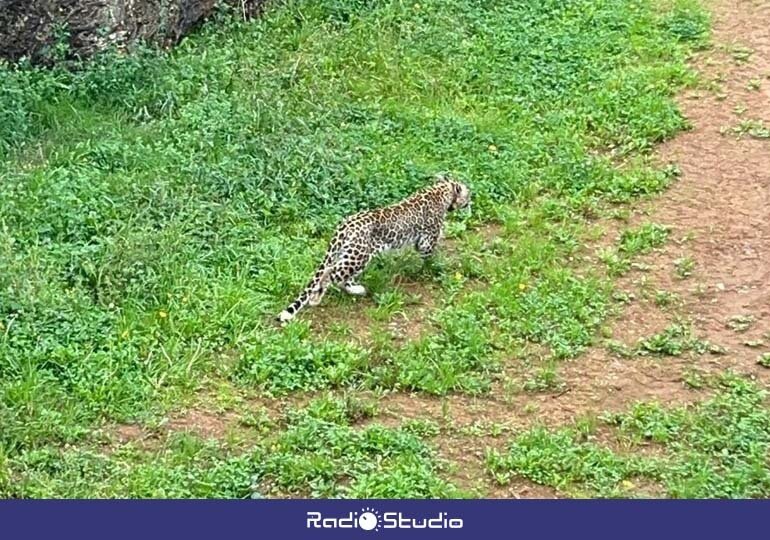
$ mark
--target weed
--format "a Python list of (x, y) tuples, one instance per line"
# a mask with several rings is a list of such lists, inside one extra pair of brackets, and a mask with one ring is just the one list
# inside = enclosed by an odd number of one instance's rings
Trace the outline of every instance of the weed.
[(702, 372), (695, 369), (687, 369), (683, 376), (683, 381), (688, 388), (695, 389), (702, 389), (706, 384), (706, 376)]
[(667, 240), (670, 230), (668, 227), (652, 223), (647, 223), (635, 229), (630, 229), (625, 231), (621, 234), (619, 250), (625, 254), (631, 256), (646, 253), (655, 248), (662, 246)]
[(661, 332), (650, 337), (641, 339), (635, 348), (638, 355), (647, 355), (680, 356), (682, 353), (691, 351), (697, 354), (703, 354), (709, 350), (709, 343), (693, 337), (691, 329), (685, 325), (679, 324), (672, 324)]
[(757, 319), (752, 314), (737, 314), (728, 318), (725, 324), (725, 327), (739, 333), (745, 332), (753, 326)]
[(660, 290), (655, 292), (654, 301), (655, 305), (662, 308), (667, 308), (680, 303), (681, 300), (677, 294), (669, 291)]
[(729, 48), (729, 52), (736, 63), (745, 63), (750, 59), (754, 52), (751, 48), (739, 44), (735, 44)]
[(738, 137), (748, 136), (759, 139), (766, 139), (770, 138), (770, 127), (765, 125), (764, 121), (755, 119), (747, 119), (742, 121), (737, 125), (731, 128), (730, 131)]
[(680, 279), (685, 279), (691, 276), (695, 267), (695, 262), (693, 258), (689, 256), (685, 256), (678, 259), (674, 261), (675, 267), (675, 272), (676, 276)]
[(552, 392), (561, 390), (565, 384), (559, 379), (556, 365), (553, 361), (536, 370), (532, 377), (525, 381), (523, 385), (523, 389), (528, 392)]
[(653, 249), (662, 246), (667, 239), (670, 231), (668, 227), (652, 223), (648, 223), (634, 229), (628, 229), (622, 232), (617, 250), (610, 248), (606, 249), (599, 253), (599, 258), (607, 265), (609, 276), (619, 276), (624, 274), (630, 269), (645, 270), (645, 266), (639, 263), (632, 263), (631, 258), (635, 256), (649, 252)]
[(264, 495), (285, 493), (309, 495), (315, 497), (391, 498), (406, 497), (457, 497), (460, 492), (437, 475), (443, 465), (414, 433), (425, 432), (414, 424), (394, 431), (375, 424), (356, 431), (346, 424), (351, 411), (338, 402), (324, 400), (310, 405), (307, 411), (300, 411), (295, 414), (287, 431), (278, 437), (256, 467), (254, 489)]

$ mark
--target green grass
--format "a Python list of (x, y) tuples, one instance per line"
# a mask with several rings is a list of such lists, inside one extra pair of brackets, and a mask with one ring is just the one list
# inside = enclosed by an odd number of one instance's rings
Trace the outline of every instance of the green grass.
[(601, 260), (607, 265), (608, 275), (613, 276), (619, 276), (625, 274), (631, 267), (631, 261), (634, 256), (645, 254), (665, 244), (670, 231), (668, 227), (653, 223), (646, 223), (636, 228), (624, 230), (621, 234), (619, 244), (616, 249), (606, 249), (600, 255)]
[(698, 354), (702, 354), (710, 350), (711, 347), (709, 343), (694, 336), (691, 327), (680, 323), (676, 323), (666, 327), (663, 331), (648, 337), (640, 339), (636, 346), (636, 353), (640, 355), (673, 356), (679, 356), (686, 352), (692, 352)]
[[(543, 346), (555, 360), (575, 357), (589, 345), (609, 310), (612, 284), (598, 272), (572, 264), (589, 235), (588, 222), (609, 206), (662, 192), (675, 175), (656, 168), (646, 151), (686, 126), (671, 97), (693, 78), (684, 60), (707, 36), (707, 18), (693, 1), (676, 1), (664, 10), (647, 1), (591, 0), (480, 4), (468, 0), (410, 3), (293, 0), (274, 4), (260, 21), (246, 23), (222, 16), (168, 53), (140, 49), (127, 57), (109, 53), (72, 72), (0, 65), (0, 409), (0, 494), (248, 496), (244, 471), (256, 472), (250, 457), (221, 443), (182, 440), (156, 455), (127, 447), (109, 455), (92, 446), (91, 432), (105, 422), (152, 423), (216, 381), (231, 385), (236, 392), (290, 396), (317, 390), (395, 389), (435, 394), (488, 392), (504, 361), (531, 342)], [(329, 295), (325, 301), (335, 334), (328, 338), (302, 320), (279, 330), (272, 319), (308, 280), (336, 223), (353, 211), (393, 202), (424, 185), (436, 171), (451, 171), (468, 182), (474, 193), (473, 214), (453, 217), (448, 232), (454, 248), (424, 267), (410, 255), (379, 260), (362, 279), (375, 300)], [(365, 447), (370, 436), (402, 457), (393, 460), (393, 474), (421, 478), (419, 486), (388, 484), (379, 473), (361, 467), (354, 447), (347, 461), (309, 447), (304, 458), (355, 472), (350, 493), (431, 495), (450, 493), (427, 462), (427, 450), (405, 434), (326, 426), (330, 446), (346, 438)], [(401, 341), (390, 333), (393, 318), (414, 316), (394, 282), (399, 276), (437, 294), (419, 339)], [(344, 493), (322, 470), (295, 485), (302, 493)], [(291, 491), (291, 477), (278, 462), (260, 472)], [(657, 242), (664, 233), (651, 229), (638, 240), (642, 247)], [(493, 221), (501, 227), (493, 239), (478, 228)], [(370, 326), (371, 339), (355, 339), (360, 325)], [(279, 426), (278, 444), (297, 427)]]
[(596, 439), (593, 430), (580, 425), (555, 431), (539, 428), (523, 433), (514, 440), (505, 453), (489, 452), (487, 458), (488, 472), (503, 485), (518, 476), (559, 489), (568, 495), (609, 497), (662, 496), (681, 498), (766, 498), (770, 492), (770, 471), (765, 460), (770, 446), (770, 412), (767, 408), (765, 392), (754, 383), (728, 375), (719, 382), (717, 395), (693, 407), (664, 407), (655, 403), (638, 403), (629, 412), (606, 416), (605, 423), (613, 428), (613, 436), (628, 450), (620, 451), (605, 446)]
[(440, 476), (447, 467), (418, 436), (419, 431), (407, 425), (396, 430), (375, 425), (356, 430), (350, 423), (374, 414), (369, 406), (334, 398), (320, 398), (311, 402), (306, 409), (292, 413), (283, 432), (274, 425), (251, 426), (247, 433), (252, 437), (259, 433), (262, 442), (236, 453), (225, 444), (184, 433), (172, 435), (157, 449), (143, 449), (129, 443), (108, 456), (96, 449), (59, 450), (51, 448), (27, 451), (12, 459), (11, 465), (28, 471), (20, 482), (0, 484), (8, 497), (44, 497), (197, 498), (210, 497), (219, 498), (281, 496), (392, 498), (461, 497), (463, 493)]
[(644, 254), (655, 248), (662, 246), (668, 238), (669, 228), (655, 223), (646, 223), (635, 229), (630, 229), (623, 232), (620, 239), (620, 251), (628, 255)]
[(677, 357), (687, 354), (694, 356), (702, 355), (708, 352), (715, 355), (725, 354), (728, 350), (717, 344), (711, 343), (694, 335), (691, 325), (683, 322), (674, 322), (659, 332), (649, 336), (641, 338), (632, 346), (610, 339), (604, 342), (608, 349), (619, 356), (628, 358), (635, 356)]

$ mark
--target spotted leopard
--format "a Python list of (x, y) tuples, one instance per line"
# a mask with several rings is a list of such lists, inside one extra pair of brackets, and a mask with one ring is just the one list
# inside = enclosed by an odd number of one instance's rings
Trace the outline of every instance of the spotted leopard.
[(443, 226), (447, 212), (469, 206), (471, 195), (467, 186), (448, 177), (440, 176), (434, 184), (393, 205), (355, 214), (345, 219), (335, 232), (323, 261), (308, 284), (292, 304), (279, 314), (278, 321), (285, 322), (291, 320), (305, 305), (318, 305), (331, 283), (353, 295), (365, 295), (366, 289), (356, 281), (372, 258), (379, 253), (413, 246), (424, 259), (433, 253), (442, 234)]

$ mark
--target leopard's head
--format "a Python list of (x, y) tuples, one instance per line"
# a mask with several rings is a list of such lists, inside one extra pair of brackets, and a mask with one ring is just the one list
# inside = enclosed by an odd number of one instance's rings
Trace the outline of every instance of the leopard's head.
[(450, 193), (450, 199), (448, 207), (448, 211), (452, 211), (469, 207), (471, 202), (471, 193), (469, 188), (464, 184), (447, 175), (442, 174), (437, 177), (438, 182), (444, 183), (448, 186)]
[(455, 210), (469, 207), (471, 202), (471, 193), (469, 189), (465, 184), (458, 182), (452, 182), (452, 185), (454, 197), (449, 207), (449, 210)]

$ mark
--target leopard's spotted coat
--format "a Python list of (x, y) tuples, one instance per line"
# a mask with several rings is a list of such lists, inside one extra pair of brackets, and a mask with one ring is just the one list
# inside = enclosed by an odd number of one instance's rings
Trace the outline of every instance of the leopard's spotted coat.
[(356, 279), (374, 256), (381, 252), (414, 246), (423, 258), (432, 254), (442, 233), (446, 213), (470, 205), (470, 192), (466, 185), (441, 176), (436, 183), (391, 206), (358, 213), (347, 218), (336, 230), (324, 260), (306, 287), (292, 304), (277, 316), (281, 322), (289, 321), (306, 305), (318, 305), (330, 284), (334, 284), (351, 294), (362, 295), (366, 292), (363, 286), (357, 283)]

